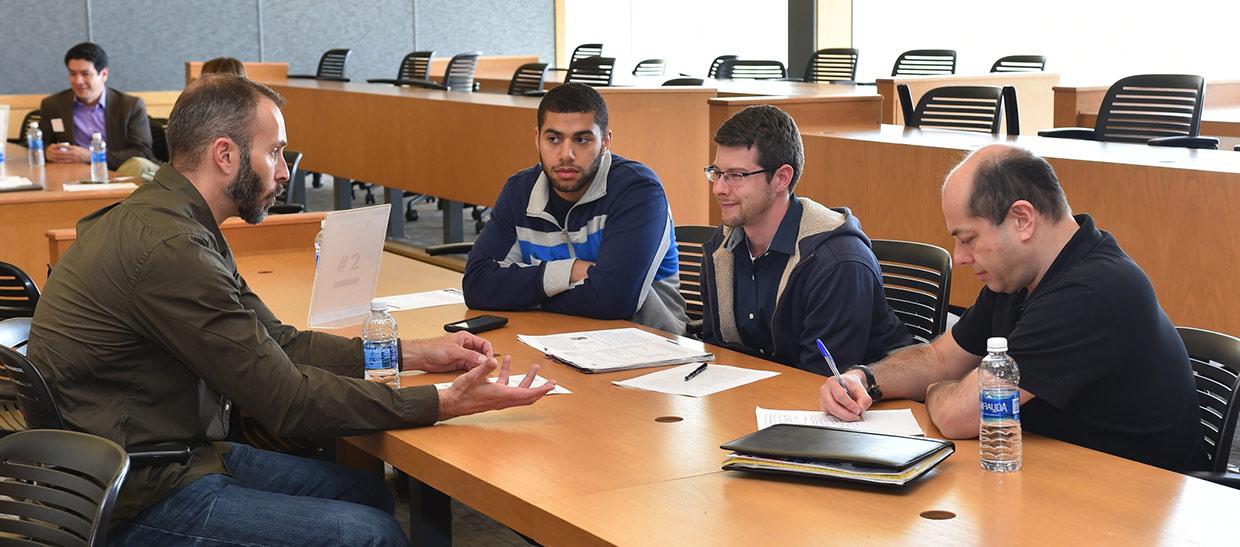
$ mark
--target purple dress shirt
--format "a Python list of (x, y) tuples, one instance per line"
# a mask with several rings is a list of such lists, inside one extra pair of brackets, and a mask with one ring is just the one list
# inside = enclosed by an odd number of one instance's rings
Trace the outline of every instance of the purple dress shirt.
[(74, 131), (73, 140), (74, 144), (86, 148), (90, 146), (92, 134), (96, 132), (100, 133), (106, 143), (108, 137), (105, 122), (105, 113), (107, 90), (105, 89), (96, 105), (91, 107), (80, 102), (75, 96), (73, 100), (73, 113)]

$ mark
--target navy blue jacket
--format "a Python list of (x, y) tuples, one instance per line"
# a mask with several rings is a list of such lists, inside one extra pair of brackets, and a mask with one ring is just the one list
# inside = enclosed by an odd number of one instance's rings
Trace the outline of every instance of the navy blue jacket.
[[(803, 208), (796, 253), (789, 259), (778, 291), (770, 329), (774, 343), (773, 354), (762, 357), (823, 375), (832, 375), (815, 343), (815, 339), (821, 338), (841, 368), (878, 361), (894, 349), (911, 345), (914, 341), (908, 329), (889, 307), (882, 286), (881, 270), (857, 219), (846, 209), (829, 209), (806, 198), (798, 198)], [(704, 302), (703, 339), (710, 343), (754, 353), (741, 345), (733, 310), (733, 247), (744, 239), (738, 229), (721, 226), (704, 246), (705, 257), (703, 283)], [(735, 252), (748, 252), (742, 247)]]
[[(469, 255), (463, 282), (465, 301), (470, 308), (500, 310), (540, 309), (601, 319), (625, 319), (677, 334), (683, 333), (687, 319), (679, 289), (678, 258), (670, 209), (661, 183), (653, 171), (641, 164), (607, 152), (585, 194), (569, 210), (563, 227), (547, 209), (552, 189), (540, 164), (515, 174), (505, 184), (488, 223)], [(576, 257), (593, 263), (585, 280), (570, 284), (571, 267)]]

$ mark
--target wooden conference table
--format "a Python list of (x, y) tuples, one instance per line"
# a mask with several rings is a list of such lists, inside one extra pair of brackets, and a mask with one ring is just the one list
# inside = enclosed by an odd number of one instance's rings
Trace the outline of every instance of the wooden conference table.
[[(1240, 504), (1239, 491), (1031, 434), (1025, 435), (1023, 471), (1009, 475), (985, 473), (978, 467), (976, 441), (957, 441), (957, 452), (923, 480), (902, 490), (863, 488), (827, 482), (764, 479), (719, 470), (725, 454), (717, 445), (755, 430), (754, 408), (814, 409), (821, 377), (715, 348), (718, 363), (780, 371), (779, 376), (700, 399), (618, 388), (610, 382), (643, 374), (650, 370), (588, 375), (551, 362), (515, 340), (515, 335), (630, 326), (624, 321), (601, 321), (536, 312), (508, 313), (509, 327), (486, 334), (499, 353), (513, 355), (517, 373), (538, 362), (542, 372), (574, 393), (549, 396), (534, 405), (454, 419), (440, 425), (349, 438), (349, 442), (540, 543), (549, 545), (620, 544), (751, 544), (889, 543), (1102, 542), (1118, 544), (1212, 542), (1231, 535), (1231, 526), (1218, 511)], [(290, 324), (305, 324), (314, 261), (309, 251), (239, 258), (240, 273), (275, 312)], [(382, 261), (379, 296), (461, 285), (457, 273), (387, 254)], [(479, 313), (457, 305), (395, 313), (404, 337), (440, 335), (440, 325)], [(921, 405), (910, 401), (889, 401), (882, 408), (910, 407), (929, 436), (938, 436)], [(451, 375), (404, 376), (405, 385), (447, 381)], [(414, 542), (443, 540), (432, 535)]]
[[(1162, 305), (1174, 323), (1237, 334), (1240, 330), (1240, 277), (1235, 273), (1240, 254), (1240, 155), (1232, 151), (1191, 150), (1023, 136), (1012, 138), (944, 131), (920, 130), (884, 125), (880, 130), (804, 135), (806, 165), (797, 193), (831, 206), (847, 206), (858, 216), (866, 233), (873, 238), (914, 240), (953, 249), (942, 215), (939, 190), (946, 173), (971, 150), (1000, 141), (1024, 147), (1047, 159), (1056, 170), (1074, 212), (1091, 214), (1100, 228), (1113, 233), (1122, 247), (1150, 277)], [(950, 301), (957, 306), (971, 306), (981, 286), (968, 266), (955, 265)]]
[(44, 186), (42, 190), (0, 192), (0, 260), (14, 264), (31, 276), (40, 287), (46, 281), (49, 260), (48, 247), (43, 235), (49, 229), (73, 227), (82, 216), (123, 199), (131, 193), (133, 189), (119, 188), (106, 188), (84, 191), (64, 191), (64, 183), (90, 179), (88, 164), (62, 164), (48, 163), (41, 168), (30, 168), (27, 162), (27, 149), (5, 142), (4, 175), (24, 177)]

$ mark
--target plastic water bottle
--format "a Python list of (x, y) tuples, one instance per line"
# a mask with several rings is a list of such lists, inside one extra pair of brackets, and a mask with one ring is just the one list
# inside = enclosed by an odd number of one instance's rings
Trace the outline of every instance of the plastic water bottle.
[(108, 174), (106, 152), (107, 146), (100, 133), (97, 132), (92, 134), (92, 140), (90, 144), (90, 179), (94, 182), (108, 182)]
[(986, 341), (988, 354), (982, 361), (978, 372), (981, 411), (980, 426), (980, 459), (982, 468), (989, 471), (1010, 472), (1020, 470), (1022, 455), (1022, 441), (1019, 406), (1019, 372), (1016, 362), (1007, 354), (1008, 346), (1006, 338), (993, 336)]
[(28, 162), (31, 167), (36, 167), (43, 166), (45, 162), (43, 138), (43, 134), (37, 122), (31, 122), (28, 127), (27, 134)]
[(396, 320), (386, 311), (387, 305), (377, 300), (373, 300), (370, 306), (371, 314), (363, 323), (362, 332), (365, 366), (365, 379), (387, 384), (394, 388), (400, 388), (399, 366), (400, 362), (397, 325)]
[(316, 235), (314, 241), (314, 253), (316, 270), (322, 252), (324, 236), (325, 220), (320, 221), (320, 229)]

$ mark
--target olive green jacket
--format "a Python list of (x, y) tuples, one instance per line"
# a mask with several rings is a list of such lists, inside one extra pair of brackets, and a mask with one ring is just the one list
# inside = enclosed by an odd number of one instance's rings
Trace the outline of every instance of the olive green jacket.
[(232, 400), (278, 434), (294, 436), (337, 436), (434, 423), (438, 414), (438, 397), (433, 385), (398, 390), (363, 380), (361, 341), (318, 332), (300, 331), (279, 321), (240, 276), (229, 248), (203, 197), (185, 177), (168, 165), (124, 201), (88, 215), (78, 223), (78, 238), (52, 272), (33, 319), (28, 355), (48, 379), (68, 427), (108, 438), (124, 446), (157, 442), (186, 442), (197, 447), (189, 463), (132, 468), (122, 489), (114, 518), (128, 519), (181, 486), (210, 473), (229, 473), (221, 461), (228, 445), (216, 442), (226, 437)]

